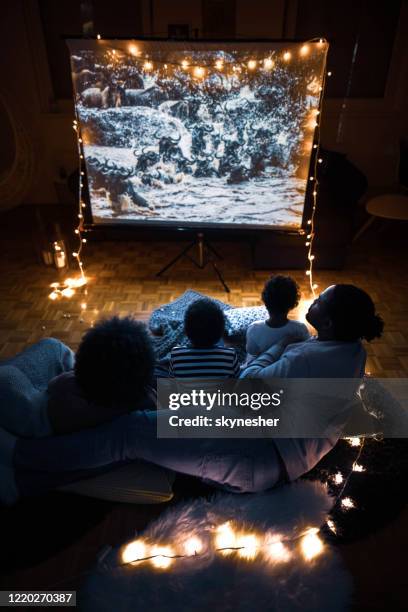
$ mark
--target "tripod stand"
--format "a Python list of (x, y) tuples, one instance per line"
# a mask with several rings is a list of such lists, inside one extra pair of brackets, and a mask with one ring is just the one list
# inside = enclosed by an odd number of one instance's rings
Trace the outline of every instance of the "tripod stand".
[[(185, 256), (198, 268), (202, 270), (209, 264), (212, 266), (225, 291), (229, 294), (230, 290), (225, 282), (221, 273), (217, 266), (214, 256), (221, 261), (222, 258), (208, 241), (204, 237), (204, 233), (198, 233), (196, 238), (188, 245), (174, 258), (159, 271), (155, 276), (159, 277), (174, 265), (178, 261)], [(198, 247), (198, 261), (193, 257), (188, 252), (196, 246)]]

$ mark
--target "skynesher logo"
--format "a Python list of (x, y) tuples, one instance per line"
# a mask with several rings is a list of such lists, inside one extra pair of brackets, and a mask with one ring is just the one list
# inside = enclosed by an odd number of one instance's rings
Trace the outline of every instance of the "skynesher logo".
[(193, 390), (181, 393), (173, 393), (169, 394), (169, 410), (178, 410), (182, 408), (194, 406), (210, 411), (215, 407), (226, 407), (230, 408), (237, 407), (246, 407), (256, 411), (265, 407), (275, 407), (280, 406), (283, 392), (283, 390), (271, 394), (269, 393), (223, 392), (219, 390), (215, 392), (209, 392), (202, 390)]

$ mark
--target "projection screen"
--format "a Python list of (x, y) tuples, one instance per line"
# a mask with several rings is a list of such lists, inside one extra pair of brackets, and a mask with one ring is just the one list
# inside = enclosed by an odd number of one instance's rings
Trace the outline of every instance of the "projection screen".
[(109, 223), (203, 227), (269, 228), (291, 230), (301, 228), (314, 134), (317, 121), (328, 45), (322, 41), (305, 43), (263, 42), (192, 42), (145, 40), (71, 40), (69, 44), (76, 109), (81, 133), (93, 224)]

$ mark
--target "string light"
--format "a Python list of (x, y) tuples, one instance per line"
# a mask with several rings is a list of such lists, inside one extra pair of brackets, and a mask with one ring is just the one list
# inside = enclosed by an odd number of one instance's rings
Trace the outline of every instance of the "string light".
[(253, 70), (255, 69), (257, 64), (256, 60), (250, 59), (247, 64), (249, 70)]
[(353, 501), (350, 497), (346, 497), (341, 500), (341, 506), (345, 509), (351, 509), (355, 507), (355, 505)]
[(286, 51), (283, 55), (283, 57), (284, 61), (288, 62), (291, 58), (291, 53), (288, 51)]
[(131, 55), (136, 56), (140, 55), (140, 52), (136, 45), (132, 44), (129, 47), (129, 51)]
[(337, 484), (342, 484), (344, 480), (343, 475), (339, 472), (332, 477), (334, 483)]
[(270, 58), (269, 57), (264, 59), (263, 64), (265, 70), (271, 70), (274, 66), (274, 61)]
[(200, 78), (201, 78), (205, 75), (205, 71), (203, 67), (199, 66), (196, 66), (193, 72), (195, 77)]
[[(314, 187), (312, 193), (312, 209), (311, 218), (306, 222), (310, 227), (310, 231), (308, 237), (308, 242), (306, 243), (307, 251), (307, 259), (309, 263), (308, 269), (306, 273), (309, 278), (309, 285), (311, 293), (314, 299), (316, 295), (315, 291), (318, 286), (314, 281), (313, 276), (313, 263), (315, 259), (313, 252), (315, 233), (315, 218), (317, 207), (318, 188), (319, 184), (318, 177), (317, 166), (323, 162), (322, 158), (318, 156), (318, 151), (320, 147), (320, 124), (316, 119), (321, 113), (322, 99), (322, 95), (325, 85), (325, 70), (323, 73), (323, 82), (319, 89), (320, 97), (318, 109), (312, 111), (312, 116), (308, 122), (308, 126), (315, 131), (315, 138), (318, 140), (312, 145), (315, 151), (313, 173), (309, 178)], [(301, 49), (300, 53), (305, 55), (308, 53), (301, 51), (308, 45), (304, 45)], [(321, 46), (324, 41), (320, 38), (319, 42)]]

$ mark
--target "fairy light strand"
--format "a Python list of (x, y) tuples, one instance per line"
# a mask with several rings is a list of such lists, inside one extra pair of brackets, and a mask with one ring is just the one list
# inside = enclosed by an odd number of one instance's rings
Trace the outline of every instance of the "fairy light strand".
[[(83, 237), (83, 224), (84, 220), (83, 209), (87, 206), (82, 198), (83, 190), (83, 181), (84, 174), (82, 162), (83, 157), (81, 144), (82, 140), (79, 128), (78, 117), (77, 115), (73, 122), (73, 128), (75, 132), (78, 156), (79, 175), (78, 192), (78, 211), (77, 216), (78, 220), (78, 224), (74, 231), (74, 235), (78, 241), (78, 245), (77, 250), (72, 252), (72, 255), (76, 260), (79, 270), (79, 277), (75, 278), (67, 278), (61, 282), (55, 282), (51, 284), (52, 291), (48, 296), (53, 302), (61, 297), (70, 298), (75, 294), (75, 290), (87, 284), (87, 276), (86, 278), (82, 256), (83, 245), (86, 243), (86, 238)], [(86, 304), (84, 301), (81, 305), (82, 310), (86, 309)], [(87, 294), (86, 288), (84, 293)]]
[[(305, 273), (308, 276), (310, 291), (314, 299), (315, 297), (318, 284), (314, 282), (314, 267), (315, 255), (313, 250), (315, 234), (315, 220), (317, 207), (318, 189), (319, 185), (318, 174), (318, 168), (323, 159), (320, 156), (321, 130), (321, 118), (323, 103), (323, 98), (326, 82), (326, 66), (325, 65), (320, 93), (320, 99), (316, 115), (315, 136), (315, 141), (313, 147), (314, 153), (313, 174), (308, 178), (312, 183), (312, 209), (310, 217), (307, 223), (307, 238), (306, 242), (307, 252), (308, 268)], [(332, 74), (327, 72), (327, 75)]]

